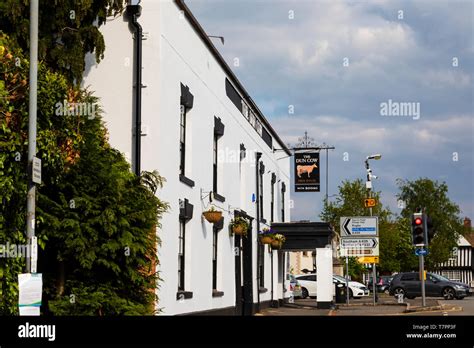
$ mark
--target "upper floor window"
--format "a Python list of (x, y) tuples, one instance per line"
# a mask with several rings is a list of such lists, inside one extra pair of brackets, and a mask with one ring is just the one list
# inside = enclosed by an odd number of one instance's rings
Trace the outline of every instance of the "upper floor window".
[(284, 182), (282, 182), (281, 187), (281, 222), (285, 222), (285, 198), (286, 186)]
[(190, 92), (188, 86), (181, 84), (180, 112), (180, 129), (179, 154), (180, 152), (179, 161), (179, 168), (180, 180), (184, 182), (190, 186), (194, 186), (194, 182), (186, 177), (186, 158), (187, 144), (186, 140), (188, 111), (193, 107), (193, 103), (194, 97)]
[(213, 188), (214, 198), (221, 202), (226, 201), (224, 197), (218, 193), (219, 179), (219, 170), (218, 172), (219, 165), (218, 161), (219, 157), (219, 139), (223, 136), (224, 132), (224, 125), (219, 117), (214, 117), (214, 124), (213, 147)]
[(271, 193), (270, 212), (270, 221), (273, 222), (274, 220), (274, 215), (275, 197), (275, 192), (276, 174), (274, 173), (272, 173), (271, 182)]
[(185, 175), (185, 163), (186, 141), (186, 110), (185, 108), (182, 104), (180, 107), (180, 161), (180, 173), (181, 175)]
[(264, 203), (263, 205), (264, 197), (263, 193), (264, 191), (264, 186), (263, 182), (265, 169), (264, 163), (260, 162), (259, 175), (259, 192), (260, 218), (264, 223)]

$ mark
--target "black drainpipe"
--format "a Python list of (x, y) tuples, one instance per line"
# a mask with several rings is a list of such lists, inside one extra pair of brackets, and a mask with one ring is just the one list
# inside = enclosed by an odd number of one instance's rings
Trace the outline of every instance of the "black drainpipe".
[(143, 34), (141, 25), (136, 21), (141, 14), (141, 5), (128, 5), (126, 10), (131, 19), (131, 23), (135, 30), (135, 173), (138, 177), (141, 172), (141, 114), (142, 92), (142, 38)]
[(257, 298), (258, 305), (257, 307), (259, 313), (260, 309), (260, 279), (261, 275), (259, 262), (260, 260), (259, 234), (260, 224), (260, 213), (259, 190), (259, 163), (262, 153), (260, 152), (256, 152), (256, 223), (257, 229), (256, 227), (257, 233), (257, 280)]

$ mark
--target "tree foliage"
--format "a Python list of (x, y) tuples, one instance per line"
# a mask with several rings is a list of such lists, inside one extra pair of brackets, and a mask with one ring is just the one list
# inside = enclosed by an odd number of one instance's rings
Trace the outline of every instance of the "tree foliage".
[(451, 255), (453, 248), (457, 246), (457, 242), (460, 235), (464, 233), (459, 207), (448, 198), (448, 187), (445, 182), (441, 183), (425, 178), (420, 178), (413, 181), (399, 179), (397, 182), (400, 192), (397, 197), (406, 204), (400, 215), (409, 223), (410, 216), (420, 208), (425, 208), (427, 215), (431, 217), (434, 226), (435, 234), (434, 238), (429, 243), (429, 254), (426, 258), (426, 262), (427, 268), (431, 269), (435, 268), (437, 264), (447, 261)]
[[(43, 273), (45, 293), (43, 311), (51, 314), (140, 315), (153, 313), (156, 300), (155, 290), (159, 279), (154, 267), (158, 262), (156, 248), (159, 241), (156, 232), (159, 227), (159, 219), (168, 206), (154, 195), (164, 181), (157, 173), (145, 173), (140, 177), (134, 176), (122, 154), (110, 147), (96, 100), (89, 92), (71, 86), (63, 75), (52, 71), (42, 61), (39, 65), (38, 84), (38, 114), (37, 157), (42, 159), (42, 184), (37, 186), (36, 232), (40, 248), (38, 271)], [(0, 201), (0, 244), (25, 244), (25, 226), (28, 106), (28, 89), (25, 82), (28, 75), (28, 63), (15, 41), (0, 33), (0, 58), (2, 69), (0, 73)], [(23, 258), (0, 258), (0, 314), (16, 314), (18, 298), (17, 275), (24, 271), (25, 263)], [(70, 105), (82, 104), (94, 107), (95, 114), (75, 114)], [(69, 105), (66, 113), (57, 114), (65, 100)]]
[[(395, 217), (388, 208), (384, 208), (380, 202), (380, 191), (373, 194), (379, 203), (373, 210), (373, 215), (379, 217), (379, 235), (380, 263), (377, 269), (383, 273), (391, 273), (418, 270), (418, 259), (415, 255), (411, 237), (411, 214), (423, 206), (432, 219), (436, 233), (434, 238), (429, 243), (430, 252), (426, 259), (426, 269), (435, 269), (439, 263), (444, 262), (451, 256), (452, 249), (456, 246), (459, 235), (463, 233), (462, 221), (459, 216), (460, 212), (459, 207), (448, 199), (448, 186), (444, 183), (439, 183), (426, 178), (413, 181), (398, 180), (399, 192), (397, 198), (406, 204), (399, 217)], [(340, 230), (339, 221), (342, 216), (369, 216), (368, 208), (363, 207), (363, 201), (366, 196), (366, 190), (362, 179), (353, 181), (344, 181), (339, 188), (339, 194), (334, 202), (327, 202), (320, 216), (323, 220), (331, 223), (338, 233)], [(350, 263), (349, 273), (353, 276), (357, 276), (358, 266), (353, 258)]]
[[(380, 201), (380, 192), (373, 192), (372, 197), (376, 198), (378, 204), (372, 208), (372, 216), (379, 216), (379, 239), (380, 263), (378, 267), (379, 272), (384, 273), (398, 272), (411, 267), (414, 261), (410, 253), (411, 249), (410, 235), (408, 231), (402, 227), (401, 223), (394, 221), (394, 217), (392, 213), (388, 208), (384, 207)], [(364, 200), (367, 196), (366, 188), (361, 178), (353, 181), (344, 181), (339, 187), (339, 193), (334, 202), (327, 202), (324, 209), (320, 215), (323, 221), (330, 222), (339, 234), (340, 228), (340, 218), (346, 216), (369, 216), (369, 209), (364, 207)], [(363, 268), (356, 262), (356, 258), (351, 258), (349, 273), (354, 277), (359, 278)]]
[[(85, 65), (85, 54), (94, 52), (97, 63), (103, 58), (105, 47), (104, 39), (98, 28), (107, 21), (107, 17), (115, 16), (123, 10), (124, 0), (49, 0), (40, 2), (39, 11), (39, 60), (45, 62), (48, 67), (63, 74), (70, 82), (75, 81), (80, 84)], [(29, 48), (29, 0), (1, 0), (0, 5), (0, 29), (18, 43), (19, 47), (27, 52)]]

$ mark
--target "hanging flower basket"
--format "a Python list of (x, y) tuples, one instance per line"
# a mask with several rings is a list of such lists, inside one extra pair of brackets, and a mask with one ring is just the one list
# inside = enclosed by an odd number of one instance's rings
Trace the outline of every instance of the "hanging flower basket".
[(262, 244), (271, 244), (273, 240), (272, 236), (268, 235), (265, 235), (260, 237), (260, 240)]
[(274, 239), (271, 241), (271, 245), (273, 249), (280, 249), (282, 247), (282, 243), (278, 240)]
[(245, 236), (247, 235), (248, 225), (247, 221), (244, 218), (240, 217), (235, 217), (237, 218), (232, 219), (230, 223), (232, 234)]
[(212, 223), (216, 223), (220, 221), (222, 217), (222, 212), (216, 210), (212, 208), (210, 210), (203, 212), (203, 215), (208, 222)]
[(237, 226), (233, 226), (232, 231), (234, 234), (239, 235), (243, 235), (244, 233), (244, 227), (241, 225), (235, 225)]
[(284, 235), (280, 234), (274, 234), (273, 237), (273, 241), (272, 239), (271, 245), (273, 249), (281, 249), (282, 246), (286, 239)]
[(259, 232), (260, 238), (260, 242), (263, 244), (271, 244), (273, 240), (273, 234), (272, 230), (268, 228), (264, 228), (263, 230)]

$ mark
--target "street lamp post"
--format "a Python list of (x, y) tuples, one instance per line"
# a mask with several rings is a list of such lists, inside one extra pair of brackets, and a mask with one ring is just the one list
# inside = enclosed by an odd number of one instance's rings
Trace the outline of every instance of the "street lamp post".
[[(374, 154), (376, 155), (367, 156), (366, 161), (365, 159), (365, 164), (367, 172), (367, 177), (366, 188), (368, 192), (368, 198), (372, 198), (372, 183), (371, 179), (374, 178), (378, 178), (374, 175), (372, 175), (372, 172), (369, 165), (369, 160), (372, 159), (377, 160), (381, 159), (382, 156), (379, 154)], [(375, 307), (375, 305), (378, 299), (377, 300), (376, 281), (376, 266), (375, 261), (372, 266), (373, 270), (373, 281), (372, 285), (373, 295), (373, 303)], [(369, 207), (370, 216), (372, 216), (372, 207)]]
[(37, 86), (38, 64), (38, 28), (39, 0), (32, 0), (30, 3), (30, 56), (29, 79), (29, 92), (28, 135), (28, 183), (27, 202), (26, 227), (27, 241), (30, 251), (26, 261), (26, 273), (37, 273), (37, 262), (36, 255), (32, 252), (35, 247), (35, 223), (36, 187), (32, 177), (32, 173), (33, 161), (36, 155), (37, 121)]

